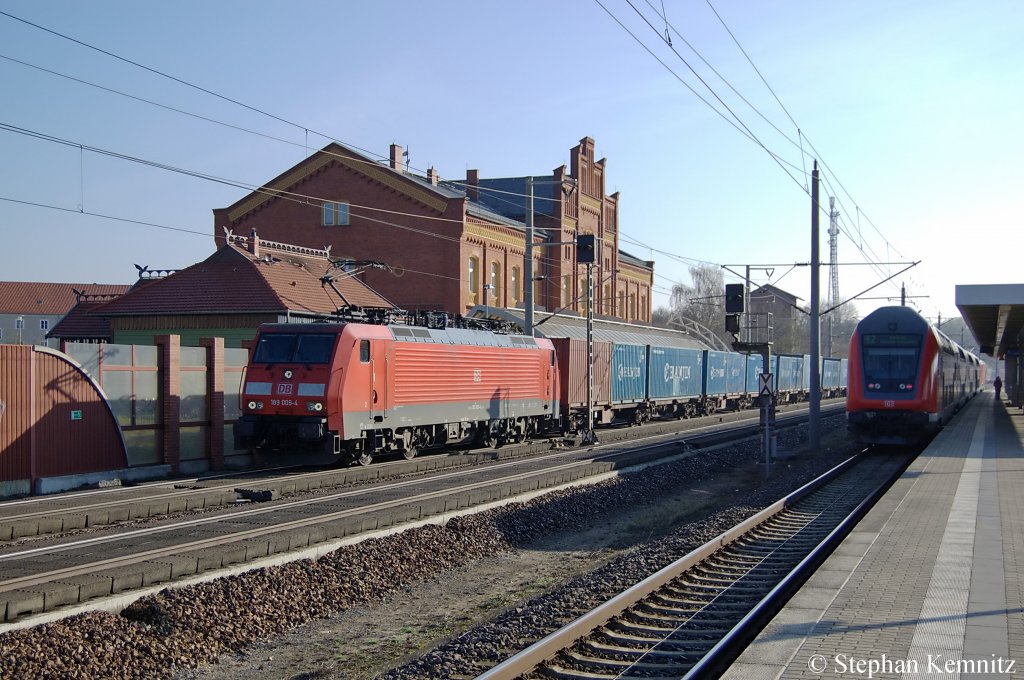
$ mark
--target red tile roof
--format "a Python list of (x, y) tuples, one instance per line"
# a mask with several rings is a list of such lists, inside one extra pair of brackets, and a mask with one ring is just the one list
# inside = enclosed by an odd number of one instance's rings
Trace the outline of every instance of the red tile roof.
[(119, 295), (129, 291), (130, 285), (97, 284), (16, 282), (0, 282), (0, 314), (64, 315), (75, 306), (77, 300), (74, 290), (82, 291), (88, 295)]
[[(316, 314), (333, 314), (343, 303), (333, 292), (321, 285), (320, 279), (329, 269), (331, 262), (325, 251), (266, 242), (260, 243), (260, 256), (256, 257), (246, 249), (247, 239), (232, 236), (230, 242), (204, 261), (136, 289), (98, 309), (96, 313), (111, 316), (138, 315), (201, 314), (286, 312)], [(394, 307), (391, 303), (354, 277), (337, 280), (335, 284), (350, 304), (362, 307)]]

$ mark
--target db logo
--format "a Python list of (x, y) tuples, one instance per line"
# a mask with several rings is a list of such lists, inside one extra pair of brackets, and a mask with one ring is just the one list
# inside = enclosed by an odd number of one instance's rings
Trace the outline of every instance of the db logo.
[(278, 385), (277, 393), (280, 395), (291, 395), (293, 392), (293, 384), (287, 383), (282, 383)]
[(892, 400), (884, 400), (883, 404), (885, 408), (894, 408), (895, 404), (896, 403)]

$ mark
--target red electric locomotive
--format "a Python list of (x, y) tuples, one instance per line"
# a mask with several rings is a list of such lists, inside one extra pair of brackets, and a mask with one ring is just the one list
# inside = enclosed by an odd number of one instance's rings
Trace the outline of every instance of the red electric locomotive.
[(558, 379), (554, 348), (547, 339), (467, 329), (348, 323), (318, 323), (310, 324), (271, 324), (260, 327), (244, 381), (241, 397), (243, 416), (235, 423), (235, 448), (271, 448), (302, 445), (369, 465), (375, 455), (394, 452), (412, 459), (420, 450), (454, 444), (478, 442), (493, 445), (507, 441), (520, 441), (559, 422)]
[(849, 429), (864, 443), (908, 445), (919, 442), (934, 432), (980, 389), (983, 365), (978, 358), (955, 343), (911, 308), (891, 305), (872, 312), (859, 322), (850, 342), (847, 407)]

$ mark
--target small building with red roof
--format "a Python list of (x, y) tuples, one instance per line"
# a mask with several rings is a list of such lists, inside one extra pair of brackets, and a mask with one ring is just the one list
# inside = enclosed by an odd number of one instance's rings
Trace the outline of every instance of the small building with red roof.
[(56, 348), (57, 340), (47, 341), (48, 334), (76, 305), (81, 295), (98, 296), (114, 296), (123, 294), (130, 289), (130, 285), (100, 284), (20, 282), (0, 282), (0, 344), (50, 344)]
[(86, 315), (109, 319), (112, 341), (121, 344), (154, 344), (154, 337), (170, 334), (180, 335), (182, 346), (198, 346), (201, 338), (223, 337), (226, 347), (240, 347), (255, 336), (256, 330), (263, 323), (292, 322), (313, 322), (338, 318), (339, 310), (394, 309), (394, 305), (360, 280), (353, 263), (332, 259), (329, 249), (316, 249), (263, 240), (254, 232), (245, 237), (226, 232), (224, 245), (205, 260), (162, 278), (138, 285), (114, 300), (92, 307)]

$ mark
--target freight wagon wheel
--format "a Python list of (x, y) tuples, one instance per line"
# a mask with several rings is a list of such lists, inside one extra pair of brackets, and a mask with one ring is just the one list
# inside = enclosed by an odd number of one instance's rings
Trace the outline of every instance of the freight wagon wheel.
[(373, 459), (373, 453), (365, 451), (361, 451), (356, 458), (356, 461), (362, 466), (367, 466), (371, 464)]
[(407, 460), (411, 460), (416, 457), (419, 451), (417, 447), (411, 444), (407, 444), (402, 450), (402, 454), (403, 458)]

